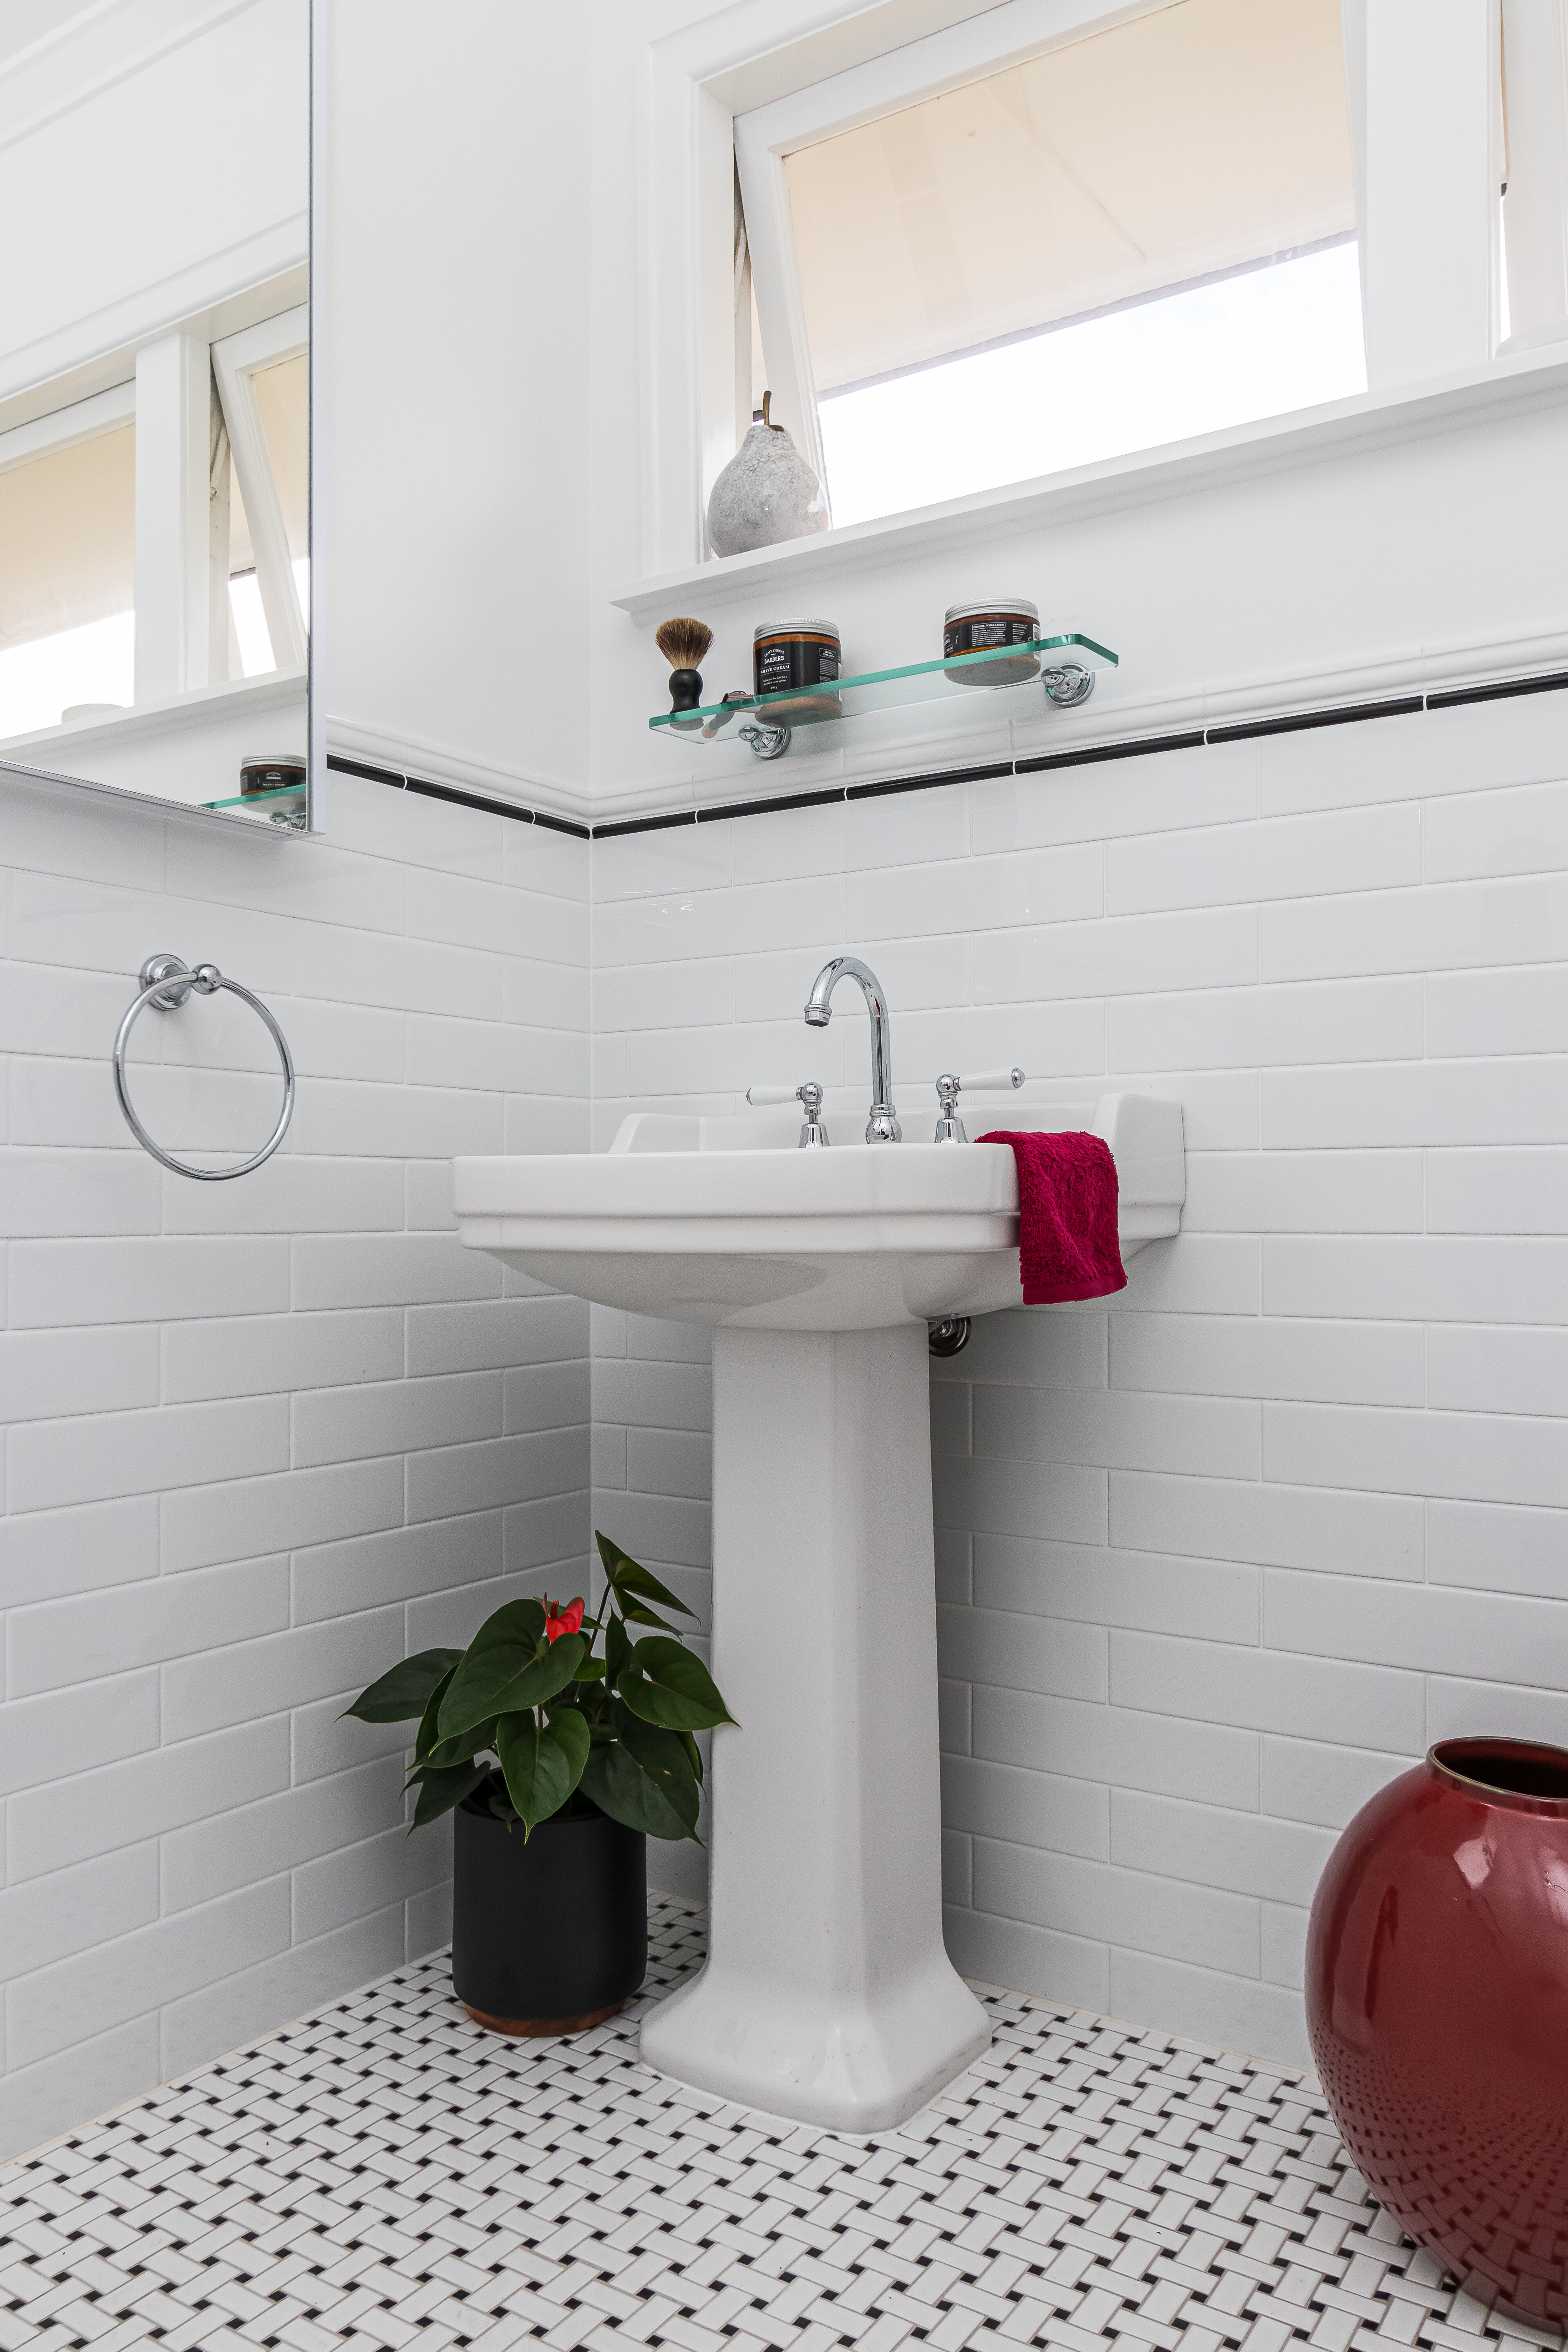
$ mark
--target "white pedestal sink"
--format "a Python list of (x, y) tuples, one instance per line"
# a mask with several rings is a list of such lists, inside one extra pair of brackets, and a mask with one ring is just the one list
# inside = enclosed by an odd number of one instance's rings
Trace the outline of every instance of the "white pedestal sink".
[[(647, 2016), (641, 2032), (645, 2063), (702, 2089), (784, 2116), (858, 2132), (897, 2125), (931, 2096), (987, 2043), (985, 2013), (949, 1963), (942, 1942), (935, 1634), (926, 1322), (1020, 1304), (1016, 1166), (1005, 1146), (852, 1143), (861, 1122), (829, 1121), (834, 1150), (797, 1150), (798, 1110), (721, 1119), (633, 1115), (606, 1155), (458, 1160), (455, 1198), (462, 1241), (564, 1291), (614, 1306), (714, 1327), (714, 1675), (741, 1727), (714, 1735), (710, 1955), (703, 1970)], [(1007, 1106), (1009, 1128), (1090, 1128), (1118, 1159), (1123, 1258), (1177, 1226), (1184, 1186), (1180, 1106), (1125, 1094), (1047, 1110)]]

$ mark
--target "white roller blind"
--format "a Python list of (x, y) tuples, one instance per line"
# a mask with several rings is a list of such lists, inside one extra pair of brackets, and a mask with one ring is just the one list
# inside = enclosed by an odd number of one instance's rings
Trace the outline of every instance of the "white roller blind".
[(823, 394), (1342, 235), (1355, 226), (1338, 0), (1173, 0), (1175, 5), (790, 153), (784, 168), (816, 388)]
[(127, 425), (0, 471), (0, 649), (46, 636), (132, 609), (134, 603), (134, 425)]

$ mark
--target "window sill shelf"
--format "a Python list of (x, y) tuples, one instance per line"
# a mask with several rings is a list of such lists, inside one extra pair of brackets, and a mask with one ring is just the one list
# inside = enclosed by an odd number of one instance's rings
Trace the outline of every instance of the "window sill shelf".
[(1568, 392), (1568, 343), (1499, 358), (1489, 366), (1420, 385), (1382, 391), (1122, 457), (726, 558), (710, 560), (643, 579), (608, 599), (638, 624), (659, 621), (699, 596), (709, 605), (743, 602), (765, 591), (781, 591), (993, 537), (1052, 527), (1186, 494), (1200, 488), (1260, 478), (1346, 454), (1406, 441), (1559, 403)]

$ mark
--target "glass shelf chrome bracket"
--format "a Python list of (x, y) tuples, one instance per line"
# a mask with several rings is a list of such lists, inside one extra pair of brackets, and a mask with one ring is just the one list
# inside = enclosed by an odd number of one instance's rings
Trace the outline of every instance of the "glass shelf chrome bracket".
[(745, 743), (757, 759), (774, 761), (792, 748), (826, 750), (841, 740), (841, 730), (868, 714), (923, 706), (948, 719), (958, 716), (964, 700), (983, 694), (987, 718), (995, 715), (991, 697), (1002, 692), (1023, 696), (1034, 688), (1057, 708), (1076, 708), (1092, 694), (1097, 668), (1119, 667), (1118, 655), (1080, 633), (1068, 633), (1016, 645), (845, 677), (816, 686), (792, 687), (764, 696), (736, 692), (710, 706), (657, 714), (648, 722), (651, 730), (676, 743)]

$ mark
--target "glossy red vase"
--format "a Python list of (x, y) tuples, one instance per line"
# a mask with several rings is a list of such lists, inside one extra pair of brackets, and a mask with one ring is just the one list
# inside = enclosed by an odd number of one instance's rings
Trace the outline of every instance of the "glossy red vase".
[(1384, 2207), (1472, 2295), (1542, 2326), (1568, 2322), (1568, 1750), (1521, 1741), (1474, 1738), (1446, 1740), (1371, 1801), (1347, 1827), (1325, 1869), (1312, 1907), (1307, 1961), (1307, 2006), (1314, 2058), (1330, 2106), (1352, 2160)]

